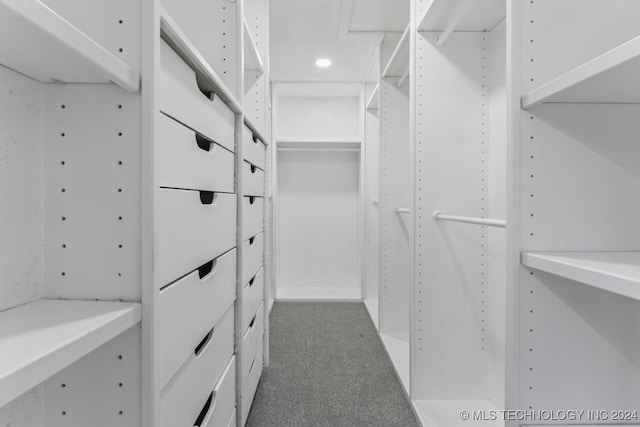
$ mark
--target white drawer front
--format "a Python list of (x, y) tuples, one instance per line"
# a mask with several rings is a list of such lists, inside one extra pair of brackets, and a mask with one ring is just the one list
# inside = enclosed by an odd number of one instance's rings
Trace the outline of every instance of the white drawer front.
[(242, 382), (246, 381), (248, 375), (256, 352), (263, 339), (264, 315), (263, 306), (261, 306), (257, 312), (253, 315), (248, 329), (244, 332), (241, 345), (241, 367), (240, 371)]
[(245, 196), (258, 196), (263, 197), (265, 192), (264, 187), (264, 171), (248, 162), (244, 161), (242, 167), (243, 188)]
[(234, 153), (198, 135), (192, 130), (162, 114), (159, 121), (159, 178), (161, 187), (217, 191), (230, 193), (234, 193)]
[(264, 256), (264, 233), (261, 233), (243, 243), (243, 265), (242, 282), (243, 286), (247, 284), (249, 280), (251, 280), (263, 264)]
[(188, 358), (196, 347), (211, 329), (212, 325), (216, 325), (234, 302), (236, 295), (236, 250), (233, 249), (185, 277), (164, 289), (160, 291), (159, 304), (159, 351), (160, 383), (163, 387)]
[[(162, 427), (192, 426), (198, 417), (219, 380), (233, 355), (234, 347), (234, 311), (232, 306), (214, 329), (207, 341), (203, 341), (198, 347), (198, 354), (192, 348), (192, 354), (176, 374), (161, 391), (160, 402), (160, 420)], [(231, 414), (232, 407), (227, 414)]]
[(211, 396), (211, 402), (207, 407), (203, 408), (203, 415), (202, 422), (198, 424), (194, 424), (195, 427), (222, 427), (232, 425), (231, 422), (234, 422), (233, 426), (235, 426), (236, 383), (236, 362), (234, 357), (229, 363), (223, 375), (216, 385)]
[(161, 111), (228, 149), (234, 151), (235, 115), (216, 95), (213, 100), (208, 99), (198, 88), (195, 73), (164, 40), (161, 44), (161, 63), (159, 100)]
[(256, 393), (262, 372), (263, 366), (263, 345), (261, 341), (258, 349), (250, 369), (249, 375), (243, 385), (241, 400), (242, 402), (242, 425), (245, 425)]
[(244, 159), (265, 171), (266, 145), (256, 137), (254, 140), (252, 131), (245, 125), (243, 128), (243, 155)]
[(260, 197), (251, 196), (249, 197), (244, 197), (243, 204), (243, 210), (242, 214), (243, 218), (243, 241), (252, 237), (263, 231), (264, 223), (264, 207), (265, 199)]
[(192, 271), (234, 247), (236, 236), (236, 194), (214, 193), (212, 199), (210, 193), (168, 189), (160, 189), (158, 202), (159, 210), (158, 226), (159, 232), (157, 243), (158, 253), (157, 258), (159, 275), (157, 285), (161, 287)]
[(242, 292), (243, 294), (241, 312), (242, 319), (241, 322), (241, 330), (246, 331), (253, 317), (258, 310), (263, 301), (264, 283), (264, 267), (262, 267), (256, 274), (244, 287)]

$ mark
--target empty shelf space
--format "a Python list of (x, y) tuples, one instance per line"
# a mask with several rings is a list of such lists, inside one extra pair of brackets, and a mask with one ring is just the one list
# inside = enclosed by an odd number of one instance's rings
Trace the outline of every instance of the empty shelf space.
[(506, 16), (506, 4), (504, 0), (486, 0), (482, 1), (466, 0), (433, 0), (419, 21), (418, 27), (418, 31), (444, 31), (452, 25), (452, 30), (463, 31), (490, 31)]
[(258, 51), (257, 46), (253, 38), (246, 19), (243, 19), (244, 37), (244, 69), (254, 71), (261, 75), (264, 73), (264, 69), (263, 62)]
[(137, 92), (139, 88), (140, 75), (94, 40), (38, 0), (0, 0), (0, 63), (43, 83), (104, 83), (113, 82), (132, 92)]
[(161, 38), (196, 72), (203, 88), (215, 93), (223, 100), (234, 113), (242, 113), (242, 108), (232, 93), (200, 53), (171, 16), (163, 8), (161, 16)]
[(410, 57), (409, 50), (410, 52), (410, 39), (409, 34), (410, 26), (407, 26), (402, 35), (383, 71), (383, 77), (401, 77), (408, 74), (410, 65), (409, 61)]
[(378, 115), (378, 111), (379, 101), (378, 97), (379, 91), (379, 85), (377, 85), (369, 99), (366, 107), (367, 111), (377, 117)]
[(0, 407), (37, 385), (141, 321), (141, 305), (137, 303), (41, 299), (0, 313), (0, 392)]
[(383, 343), (388, 355), (403, 386), (407, 394), (409, 394), (410, 380), (410, 353), (409, 334), (395, 333), (380, 333), (380, 337)]
[(523, 266), (549, 273), (634, 299), (640, 301), (640, 252), (523, 252), (521, 257)]
[(553, 80), (531, 91), (523, 96), (521, 100), (522, 108), (529, 109), (543, 103), (640, 103), (640, 85), (637, 78), (640, 73), (640, 36), (639, 36), (581, 65)]
[[(434, 427), (445, 427), (462, 425), (471, 427), (475, 426), (490, 427), (504, 426), (503, 415), (496, 407), (493, 403), (487, 400), (414, 400), (412, 403), (422, 425)], [(494, 415), (497, 419), (491, 420)], [(469, 419), (463, 419), (468, 415)]]

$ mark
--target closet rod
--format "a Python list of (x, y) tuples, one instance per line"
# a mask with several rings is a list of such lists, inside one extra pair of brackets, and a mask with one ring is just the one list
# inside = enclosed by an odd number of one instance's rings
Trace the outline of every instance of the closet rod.
[(507, 225), (505, 220), (488, 219), (482, 218), (460, 216), (448, 215), (444, 214), (439, 211), (433, 212), (433, 217), (436, 221), (441, 220), (474, 224), (495, 227), (506, 228)]
[(396, 87), (401, 88), (404, 83), (404, 81), (408, 78), (410, 71), (410, 67), (408, 67), (404, 74), (403, 74), (399, 80), (396, 85)]
[(463, 0), (460, 5), (456, 10), (449, 24), (435, 42), (436, 47), (443, 47), (446, 42), (450, 36), (460, 23), (462, 19), (467, 13), (475, 0)]
[(395, 213), (402, 214), (408, 214), (411, 212), (409, 208), (407, 208), (395, 207), (394, 209)]

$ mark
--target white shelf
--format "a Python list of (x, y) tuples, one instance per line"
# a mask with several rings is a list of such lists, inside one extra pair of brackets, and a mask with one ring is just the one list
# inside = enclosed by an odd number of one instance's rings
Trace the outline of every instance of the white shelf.
[(222, 80), (215, 72), (171, 16), (163, 8), (161, 16), (161, 38), (171, 46), (176, 52), (199, 76), (203, 84), (209, 90), (216, 93), (229, 107), (235, 113), (242, 113), (242, 109), (235, 97)]
[[(432, 427), (451, 427), (455, 426), (478, 427), (497, 427), (504, 426), (503, 416), (493, 403), (487, 400), (415, 400), (412, 403), (422, 425)], [(497, 420), (474, 420), (474, 411), (477, 419), (477, 417), (484, 417), (489, 418), (491, 414), (495, 414)], [(470, 420), (463, 420), (461, 417), (461, 411), (467, 411), (470, 415)]]
[(32, 388), (141, 321), (141, 305), (136, 303), (89, 301), (50, 300), (42, 299), (0, 313), (0, 407)]
[(257, 73), (258, 77), (264, 73), (264, 69), (263, 62), (259, 54), (256, 43), (254, 41), (246, 19), (243, 19), (244, 37), (244, 69), (247, 70), (254, 71)]
[(640, 74), (640, 36), (631, 40), (541, 86), (531, 91), (522, 97), (521, 103), (523, 109), (529, 109), (546, 102), (567, 103), (640, 103), (640, 84), (637, 79)]
[(38, 0), (0, 0), (0, 63), (43, 83), (57, 82), (80, 83), (107, 83), (111, 81), (132, 92), (138, 92), (140, 76), (118, 58), (88, 36)]
[(360, 149), (361, 141), (320, 141), (322, 140), (314, 141), (310, 140), (306, 141), (294, 140), (277, 140), (277, 146), (278, 150), (283, 151), (290, 150), (288, 151), (295, 150), (301, 151), (308, 150), (315, 150), (319, 151), (328, 150), (337, 150), (356, 151)]
[(549, 273), (640, 301), (640, 252), (523, 252), (521, 258), (524, 266)]
[(367, 103), (366, 110), (373, 115), (377, 117), (378, 115), (379, 101), (378, 97), (379, 89), (379, 85), (376, 85), (375, 89), (374, 90)]
[(410, 380), (410, 351), (409, 334), (391, 333), (380, 333), (380, 338), (383, 343), (388, 355), (391, 360), (396, 372), (405, 391), (409, 396)]
[(506, 2), (503, 0), (491, 0), (475, 1), (471, 0), (471, 5), (469, 0), (433, 0), (419, 21), (418, 31), (445, 31), (448, 27), (461, 8), (469, 8), (464, 13), (461, 19), (455, 26), (456, 31), (491, 31), (506, 15)]
[(280, 301), (346, 301), (361, 302), (361, 294), (359, 288), (318, 287), (296, 287), (290, 286), (277, 289), (276, 299)]
[(410, 39), (409, 34), (410, 26), (407, 26), (393, 52), (383, 71), (383, 77), (401, 77), (409, 70), (410, 50)]

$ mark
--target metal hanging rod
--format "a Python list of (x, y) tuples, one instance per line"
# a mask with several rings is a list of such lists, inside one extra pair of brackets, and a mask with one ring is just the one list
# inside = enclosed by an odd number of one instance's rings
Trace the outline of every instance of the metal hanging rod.
[(450, 36), (455, 30), (458, 26), (463, 18), (467, 13), (475, 0), (463, 0), (462, 2), (455, 12), (449, 24), (435, 42), (436, 47), (443, 47), (447, 40)]
[(410, 67), (408, 67), (404, 74), (401, 77), (397, 83), (396, 86), (398, 88), (402, 87), (402, 86), (407, 78), (409, 77), (410, 71)]
[(409, 208), (407, 208), (395, 207), (394, 209), (395, 213), (400, 214), (408, 214), (411, 212)]
[(482, 218), (460, 216), (448, 215), (444, 214), (439, 211), (433, 212), (433, 218), (437, 221), (441, 220), (465, 223), (488, 226), (503, 228), (506, 228), (507, 225), (505, 220), (488, 219)]

